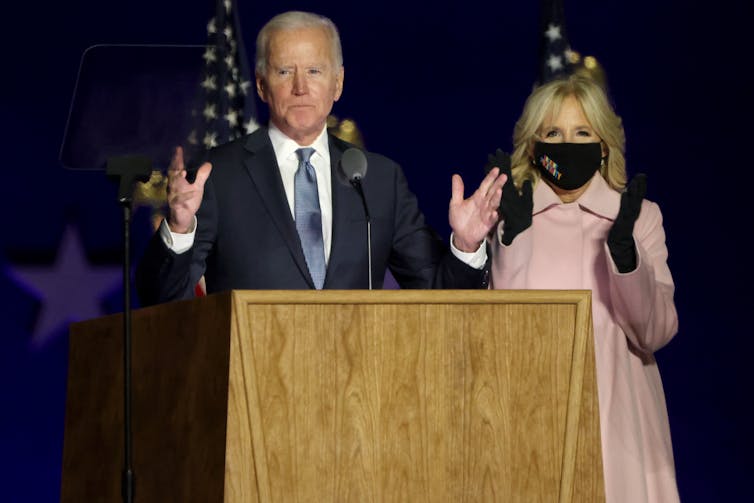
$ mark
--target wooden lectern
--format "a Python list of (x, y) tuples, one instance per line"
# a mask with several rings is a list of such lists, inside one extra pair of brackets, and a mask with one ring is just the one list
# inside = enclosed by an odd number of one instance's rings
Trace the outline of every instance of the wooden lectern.
[[(136, 502), (581, 502), (604, 501), (598, 408), (589, 291), (396, 291), (236, 291), (134, 310), (132, 354), (133, 461)], [(120, 501), (120, 476), (123, 466), (122, 317), (115, 315), (71, 325), (61, 502)]]

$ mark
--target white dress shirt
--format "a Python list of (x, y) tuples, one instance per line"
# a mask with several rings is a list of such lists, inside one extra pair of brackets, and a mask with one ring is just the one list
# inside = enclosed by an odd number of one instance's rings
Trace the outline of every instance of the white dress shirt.
[[(293, 140), (288, 137), (274, 125), (270, 123), (268, 132), (280, 171), (284, 188), (291, 213), (295, 219), (294, 204), (294, 179), (298, 166), (299, 160), (296, 152), (297, 148), (310, 147), (316, 149), (310, 160), (315, 169), (322, 220), (323, 241), (325, 252), (325, 262), (329, 263), (332, 235), (332, 204), (330, 159), (328, 138), (326, 126), (311, 145), (299, 145)], [(182, 234), (172, 232), (167, 224), (167, 219), (163, 220), (159, 231), (165, 245), (174, 252), (180, 254), (190, 249), (193, 245), (197, 221), (196, 217), (190, 233)], [(451, 234), (450, 244), (452, 253), (460, 260), (468, 265), (477, 269), (482, 269), (487, 259), (485, 243), (483, 242), (475, 252), (467, 253), (459, 250), (454, 246)]]
[(325, 127), (311, 145), (299, 145), (293, 140), (289, 138), (276, 127), (271, 124), (268, 131), (279, 168), (283, 184), (291, 213), (295, 220), (294, 191), (294, 180), (299, 164), (299, 160), (296, 149), (310, 147), (315, 150), (310, 159), (316, 173), (317, 185), (321, 216), (325, 263), (329, 263), (332, 234), (332, 194), (329, 146), (327, 133)]

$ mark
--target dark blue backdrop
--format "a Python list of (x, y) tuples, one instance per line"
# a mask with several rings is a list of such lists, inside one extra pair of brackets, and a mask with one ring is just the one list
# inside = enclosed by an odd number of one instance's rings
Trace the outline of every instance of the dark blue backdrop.
[[(596, 56), (606, 69), (611, 93), (626, 124), (629, 174), (648, 173), (648, 197), (660, 203), (664, 213), (681, 327), (676, 339), (657, 354), (666, 390), (681, 495), (684, 502), (737, 501), (750, 494), (752, 439), (751, 292), (749, 182), (751, 178), (747, 132), (752, 120), (742, 105), (746, 102), (744, 70), (751, 60), (748, 47), (737, 45), (749, 19), (732, 0), (701, 3), (692, 8), (687, 2), (567, 0), (565, 9), (571, 43), (577, 51)], [(4, 160), (0, 212), (4, 216), (0, 244), (0, 500), (55, 502), (59, 494), (65, 395), (67, 344), (64, 313), (93, 316), (119, 310), (121, 294), (117, 285), (121, 219), (114, 188), (101, 173), (68, 172), (61, 168), (58, 155), (80, 57), (86, 47), (100, 43), (205, 43), (205, 26), (214, 7), (212, 0), (110, 1), (88, 1), (4, 6), (2, 94)], [(435, 2), (370, 2), (318, 1), (243, 2), (239, 8), (248, 49), (258, 28), (273, 14), (293, 7), (329, 15), (341, 28), (346, 68), (345, 92), (333, 113), (356, 120), (369, 149), (390, 155), (402, 164), (431, 224), (448, 236), (446, 217), (451, 173), (460, 172), (469, 185), (478, 183), (486, 153), (499, 146), (509, 150), (512, 127), (536, 76), (539, 17), (537, 2), (461, 2), (447, 7)], [(147, 224), (146, 209), (136, 215), (135, 249), (144, 246)], [(101, 295), (102, 305), (65, 310), (94, 289)], [(84, 285), (80, 272), (96, 287)]]

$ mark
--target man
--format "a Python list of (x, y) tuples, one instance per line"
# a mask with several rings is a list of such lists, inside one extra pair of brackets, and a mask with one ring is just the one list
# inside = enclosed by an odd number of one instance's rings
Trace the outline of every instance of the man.
[[(258, 95), (270, 108), (270, 129), (261, 128), (245, 137), (213, 149), (191, 183), (187, 178), (182, 150), (177, 147), (168, 172), (168, 215), (149, 245), (137, 271), (136, 286), (144, 305), (193, 296), (195, 283), (204, 274), (208, 293), (232, 289), (364, 289), (369, 286), (366, 220), (360, 196), (338, 171), (342, 153), (351, 146), (326, 132), (326, 119), (343, 90), (344, 71), (339, 36), (335, 25), (326, 17), (304, 12), (286, 12), (275, 17), (262, 28), (257, 39), (256, 82)], [(383, 156), (366, 152), (369, 173), (362, 182), (372, 224), (371, 248), (373, 285), (380, 289), (388, 267), (402, 288), (486, 288), (484, 238), (496, 222), (504, 177), (494, 169), (470, 198), (463, 199), (463, 183), (456, 174), (453, 179), (449, 216), (452, 229), (452, 254), (432, 230), (428, 228), (399, 166)]]

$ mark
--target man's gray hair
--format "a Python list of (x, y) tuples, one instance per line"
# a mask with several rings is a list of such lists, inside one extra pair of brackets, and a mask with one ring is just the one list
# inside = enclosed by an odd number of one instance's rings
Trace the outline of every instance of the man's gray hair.
[(256, 44), (255, 72), (259, 75), (266, 75), (268, 60), (269, 42), (272, 34), (278, 31), (302, 29), (307, 28), (323, 28), (328, 35), (332, 45), (331, 49), (336, 72), (343, 64), (342, 48), (338, 31), (334, 23), (327, 17), (309, 12), (297, 11), (288, 11), (275, 16), (263, 26), (257, 37)]

